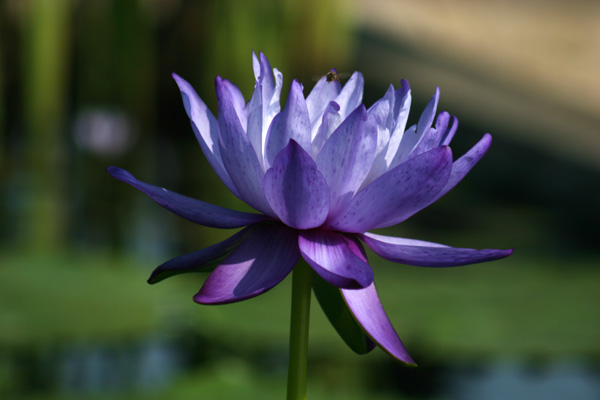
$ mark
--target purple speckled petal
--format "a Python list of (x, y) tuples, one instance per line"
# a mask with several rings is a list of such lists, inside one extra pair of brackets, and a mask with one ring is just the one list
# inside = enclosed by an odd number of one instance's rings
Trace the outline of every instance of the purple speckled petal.
[(349, 308), (358, 322), (367, 333), (382, 349), (395, 358), (404, 363), (413, 366), (417, 366), (408, 353), (389, 319), (379, 299), (374, 283), (373, 282), (370, 286), (362, 289), (342, 289), (342, 294)]
[(162, 264), (155, 269), (148, 280), (148, 283), (153, 284), (175, 275), (184, 273), (201, 272), (209, 272), (215, 267), (245, 239), (250, 232), (255, 229), (258, 225), (253, 225), (246, 228), (223, 241), (198, 251), (176, 257)]
[(335, 100), (340, 106), (340, 115), (345, 118), (357, 107), (362, 103), (364, 80), (363, 75), (359, 72), (354, 72), (350, 78), (346, 83)]
[(185, 196), (138, 180), (129, 172), (119, 168), (111, 166), (107, 168), (107, 172), (115, 178), (130, 185), (146, 194), (163, 207), (181, 217), (195, 223), (206, 226), (220, 228), (236, 228), (248, 225), (268, 219), (265, 215), (247, 213), (228, 209)]
[(290, 273), (300, 257), (297, 240), (297, 232), (279, 224), (261, 224), (211, 273), (200, 290), (194, 297), (194, 301), (203, 304), (224, 304), (244, 300), (258, 295), (272, 288), (280, 282)]
[(455, 248), (435, 243), (386, 236), (368, 233), (359, 236), (376, 254), (389, 261), (411, 265), (429, 267), (450, 267), (490, 261), (506, 257), (513, 253), (512, 249), (505, 250), (489, 249), (480, 250), (465, 248)]
[(373, 281), (373, 272), (367, 261), (364, 250), (358, 241), (354, 238), (331, 231), (319, 230), (306, 230), (299, 233), (299, 247), (303, 258), (325, 281), (337, 287), (357, 289), (369, 286)]
[(239, 197), (239, 193), (228, 174), (223, 164), (218, 143), (218, 125), (217, 120), (197, 94), (191, 85), (177, 74), (173, 73), (173, 76), (181, 92), (184, 107), (189, 118), (194, 132), (203, 152), (209, 163), (221, 180), (233, 194)]
[(281, 221), (291, 227), (298, 229), (310, 229), (320, 226), (325, 220), (329, 207), (329, 191), (325, 179), (308, 153), (294, 141), (290, 140), (289, 144), (276, 156), (272, 168), (267, 171), (264, 178), (264, 189), (267, 200)]
[(306, 102), (311, 124), (313, 127), (319, 123), (320, 123), (322, 116), (329, 103), (337, 97), (341, 90), (341, 85), (339, 81), (327, 82), (326, 76), (322, 76), (306, 98)]
[(264, 174), (256, 153), (241, 125), (237, 116), (229, 90), (223, 85), (221, 77), (217, 77), (215, 81), (219, 111), (219, 143), (224, 165), (240, 195), (241, 199), (256, 209), (266, 214), (275, 216), (264, 196), (263, 186), (262, 186)]
[(480, 160), (485, 154), (491, 145), (492, 141), (492, 136), (488, 133), (486, 133), (479, 142), (461, 157), (454, 162), (452, 166), (452, 170), (448, 181), (444, 187), (435, 198), (434, 202), (456, 186)]
[(311, 132), (306, 103), (302, 91), (301, 85), (295, 79), (292, 84), (284, 110), (274, 117), (267, 135), (265, 161), (265, 168), (270, 168), (276, 155), (289, 143), (290, 139), (294, 140), (308, 152), (311, 152), (311, 140), (310, 136)]
[(363, 233), (368, 230), (390, 226), (400, 223), (426, 206), (430, 204), (435, 197), (445, 185), (449, 177), (452, 164), (452, 157), (451, 150), (444, 146), (432, 150), (415, 157), (380, 176), (358, 192), (345, 209), (332, 220), (326, 223), (326, 228), (347, 232)]
[(377, 126), (375, 117), (367, 114), (365, 107), (361, 105), (345, 119), (327, 141), (320, 152), (316, 161), (318, 169), (324, 176), (330, 191), (329, 219), (335, 216), (350, 200), (359, 188), (367, 175), (373, 163), (375, 157), (377, 144)]

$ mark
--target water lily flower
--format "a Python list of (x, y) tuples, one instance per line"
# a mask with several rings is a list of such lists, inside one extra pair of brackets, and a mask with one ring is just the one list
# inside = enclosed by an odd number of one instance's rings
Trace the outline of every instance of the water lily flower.
[(449, 145), (457, 129), (457, 119), (446, 112), (436, 113), (439, 96), (438, 88), (422, 113), (417, 124), (406, 129), (411, 99), (409, 83), (403, 80), (397, 90), (391, 84), (384, 96), (368, 109), (362, 104), (363, 76), (356, 71), (343, 86), (339, 80), (321, 78), (305, 98), (300, 82), (292, 81), (285, 107), (280, 110), (280, 97), (283, 81), (282, 73), (271, 66), (264, 54), (253, 54), (254, 92), (247, 104), (239, 88), (219, 76), (215, 81), (219, 115), (217, 120), (188, 82), (173, 73), (194, 132), (202, 150), (215, 172), (232, 193), (259, 213), (240, 212), (201, 201), (138, 180), (131, 173), (116, 167), (107, 168), (111, 175), (143, 192), (164, 208), (194, 223), (215, 228), (244, 228), (226, 240), (195, 252), (177, 257), (160, 265), (152, 274), (148, 282), (153, 283), (176, 274), (192, 272), (211, 272), (193, 300), (202, 304), (222, 304), (240, 301), (262, 294), (281, 282), (293, 269), (302, 257), (314, 271), (313, 290), (322, 308), (344, 341), (357, 353), (366, 353), (377, 345), (397, 359), (407, 364), (414, 364), (380, 303), (364, 245), (386, 260), (404, 264), (428, 267), (448, 267), (494, 260), (510, 255), (513, 250), (455, 248), (436, 243), (380, 235), (368, 231), (399, 224), (440, 198), (462, 180), (490, 147), (491, 137), (488, 133), (465, 154), (454, 161)]

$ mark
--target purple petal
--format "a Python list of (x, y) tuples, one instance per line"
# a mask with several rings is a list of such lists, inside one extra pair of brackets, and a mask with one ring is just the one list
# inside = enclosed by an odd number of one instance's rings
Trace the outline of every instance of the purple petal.
[(333, 101), (331, 101), (323, 114), (321, 123), (319, 124), (312, 141), (312, 156), (316, 159), (323, 146), (335, 130), (342, 123), (342, 119), (339, 113), (340, 106)]
[(266, 150), (266, 167), (269, 168), (272, 164), (275, 157), (289, 142), (292, 139), (302, 146), (307, 151), (311, 151), (311, 130), (307, 107), (304, 98), (301, 85), (295, 80), (292, 83), (286, 104), (284, 110), (274, 117), (267, 135)]
[(290, 273), (300, 257), (297, 241), (297, 232), (282, 225), (276, 224), (261, 224), (211, 273), (200, 290), (194, 297), (194, 301), (203, 304), (224, 304), (244, 300), (258, 295), (272, 288), (280, 282)]
[(451, 116), (451, 120), (448, 127), (441, 140), (440, 145), (449, 145), (455, 134), (457, 130), (458, 126), (458, 120), (455, 116)]
[(220, 263), (230, 252), (236, 248), (257, 225), (253, 225), (244, 229), (225, 240), (221, 242), (195, 252), (179, 256), (168, 261), (162, 264), (155, 269), (149, 278), (148, 282), (152, 284), (156, 283), (171, 276), (184, 273), (199, 272), (207, 272)]
[(394, 111), (394, 119), (395, 123), (394, 132), (399, 131), (404, 132), (407, 122), (411, 104), (412, 97), (411, 96), (411, 91), (409, 83), (403, 79), (401, 81), (401, 87), (395, 92)]
[(267, 200), (276, 214), (286, 225), (298, 229), (310, 229), (320, 226), (325, 220), (329, 207), (329, 191), (323, 175), (318, 171), (315, 163), (307, 152), (291, 139), (289, 144), (275, 158), (272, 168), (267, 171), (264, 180), (264, 189)]
[(265, 199), (262, 184), (264, 174), (253, 147), (241, 126), (229, 91), (223, 83), (221, 78), (217, 77), (215, 81), (219, 111), (219, 143), (224, 165), (240, 195), (241, 199), (256, 209), (266, 214), (274, 216), (273, 212)]
[(260, 63), (260, 75), (257, 80), (261, 82), (264, 89), (263, 99), (263, 103), (268, 105), (272, 95), (275, 88), (275, 84), (272, 69), (270, 64), (267, 58), (262, 51), (259, 53)]
[(362, 103), (363, 90), (364, 84), (364, 78), (360, 72), (354, 72), (341, 91), (335, 100), (340, 106), (340, 115), (345, 118), (357, 107)]
[(262, 86), (258, 83), (256, 83), (253, 94), (247, 106), (246, 110), (248, 117), (246, 133), (248, 139), (252, 145), (259, 161), (264, 170), (263, 143), (263, 130), (265, 133), (267, 129), (263, 129), (264, 112), (262, 98)]
[(438, 116), (436, 122), (435, 128), (431, 128), (425, 133), (423, 137), (413, 151), (412, 151), (410, 156), (414, 156), (423, 153), (432, 149), (439, 146), (442, 140), (443, 135), (447, 132), (448, 127), (450, 119), (450, 114), (446, 112), (441, 112)]
[(320, 152), (316, 161), (319, 170), (323, 175), (330, 190), (330, 198), (329, 217), (335, 216), (348, 202), (359, 188), (369, 172), (375, 158), (377, 143), (377, 129), (375, 117), (367, 114), (365, 107), (361, 105), (344, 120), (327, 141)]
[(337, 97), (341, 90), (341, 85), (339, 81), (327, 82), (326, 76), (322, 76), (306, 98), (306, 102), (310, 120), (311, 126), (315, 126), (319, 122), (329, 103)]
[(241, 124), (243, 129), (246, 130), (247, 122), (247, 115), (245, 107), (246, 104), (243, 95), (237, 86), (225, 79), (222, 79), (222, 83), (227, 89), (230, 93), (231, 100), (239, 120)]
[(229, 209), (214, 205), (173, 192), (138, 180), (129, 172), (119, 168), (111, 166), (107, 168), (107, 172), (115, 178), (124, 182), (145, 193), (161, 206), (174, 213), (192, 222), (206, 226), (220, 228), (237, 228), (269, 219), (263, 215), (246, 213)]
[(450, 176), (446, 184), (436, 197), (434, 201), (441, 197), (457, 185), (479, 161), (485, 154), (491, 145), (492, 141), (492, 136), (488, 133), (486, 133), (479, 142), (460, 158), (453, 163)]
[(345, 209), (332, 220), (326, 224), (328, 228), (345, 232), (351, 232), (362, 233), (369, 230), (398, 224), (430, 204), (449, 179), (452, 162), (451, 150), (444, 146), (432, 150), (415, 157), (380, 176), (358, 192)]
[(393, 161), (389, 168), (393, 168), (408, 158), (424, 137), (426, 132), (430, 129), (434, 119), (440, 95), (439, 88), (436, 88), (436, 92), (432, 97), (422, 113), (417, 124), (415, 132), (409, 129), (402, 135), (402, 139)]
[(218, 124), (216, 119), (212, 113), (198, 95), (191, 85), (177, 74), (173, 73), (173, 76), (181, 92), (182, 98), (186, 112), (191, 122), (192, 128), (204, 154), (213, 169), (222, 181), (232, 193), (239, 197), (239, 193), (228, 174), (223, 164), (218, 143)]
[(308, 264), (327, 282), (337, 287), (354, 289), (368, 287), (373, 281), (373, 272), (366, 259), (363, 248), (357, 240), (335, 232), (320, 230), (306, 230), (299, 233), (299, 246), (301, 254)]
[(349, 308), (359, 323), (372, 339), (385, 351), (395, 358), (402, 362), (416, 367), (416, 364), (408, 353), (384, 310), (378, 297), (374, 282), (370, 286), (362, 289), (341, 289), (342, 293)]
[(363, 241), (378, 255), (387, 260), (399, 263), (418, 266), (431, 267), (450, 267), (490, 261), (506, 257), (513, 253), (513, 249), (505, 250), (487, 249), (481, 250), (462, 248), (455, 248), (435, 243), (379, 235), (371, 233), (366, 233), (360, 236)]
[(440, 93), (439, 87), (437, 87), (435, 93), (430, 100), (425, 109), (422, 113), (419, 119), (417, 126), (417, 135), (420, 136), (424, 135), (431, 127), (434, 119), (439, 99)]
[(373, 115), (376, 119), (378, 130), (379, 131), (386, 129), (391, 130), (394, 118), (393, 112), (394, 106), (394, 89), (393, 85), (390, 85), (384, 96), (371, 106), (368, 111), (369, 115)]

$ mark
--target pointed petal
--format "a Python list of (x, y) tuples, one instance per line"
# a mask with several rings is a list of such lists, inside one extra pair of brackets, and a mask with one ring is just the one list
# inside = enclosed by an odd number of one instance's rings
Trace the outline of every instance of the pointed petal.
[(341, 85), (339, 81), (327, 82), (326, 76), (322, 76), (307, 97), (306, 100), (307, 107), (311, 124), (313, 126), (319, 123), (329, 103), (337, 97), (341, 90)]
[(362, 288), (371, 284), (373, 280), (373, 272), (366, 259), (362, 246), (354, 239), (336, 232), (320, 230), (306, 230), (299, 233), (299, 246), (301, 254), (308, 264), (328, 283), (337, 287), (350, 288)]
[(261, 83), (256, 83), (254, 89), (253, 95), (247, 105), (246, 110), (248, 117), (246, 133), (248, 139), (252, 145), (261, 166), (264, 170), (264, 160), (263, 150), (264, 146), (263, 137), (263, 115), (262, 88)]
[(260, 51), (259, 55), (260, 63), (260, 75), (258, 79), (262, 84), (264, 89), (263, 94), (263, 103), (268, 105), (272, 95), (275, 88), (275, 84), (272, 69), (270, 63), (264, 53)]
[(185, 219), (198, 224), (211, 227), (222, 228), (237, 228), (268, 219), (265, 215), (247, 213), (228, 209), (185, 196), (138, 180), (129, 172), (119, 168), (111, 166), (107, 168), (107, 172), (115, 178), (124, 182), (145, 193), (161, 206)]
[(460, 158), (453, 163), (451, 173), (447, 183), (439, 193), (434, 201), (441, 197), (457, 185), (479, 161), (485, 154), (491, 145), (492, 141), (492, 136), (488, 133), (486, 133), (479, 142)]
[(255, 150), (263, 171), (267, 169), (264, 164), (265, 147), (267, 132), (273, 118), (280, 110), (280, 96), (282, 87), (283, 77), (280, 71), (275, 68), (271, 71), (270, 63), (264, 54), (260, 52), (260, 60), (253, 51), (253, 65), (256, 81), (253, 95), (247, 107), (248, 121), (247, 135)]
[(423, 153), (432, 149), (439, 146), (443, 136), (447, 131), (450, 120), (450, 114), (446, 112), (441, 112), (437, 117), (435, 128), (431, 128), (425, 133), (423, 137), (413, 151), (412, 151), (410, 156), (414, 156)]
[(289, 226), (298, 229), (310, 229), (320, 226), (325, 220), (329, 207), (329, 191), (323, 175), (318, 171), (315, 163), (307, 152), (294, 141), (290, 140), (289, 144), (275, 158), (273, 166), (265, 175), (264, 182), (264, 189), (267, 200), (279, 219)]
[(367, 114), (365, 107), (361, 105), (347, 117), (326, 142), (318, 156), (317, 161), (317, 168), (324, 176), (330, 191), (330, 204), (329, 218), (336, 215), (350, 200), (359, 188), (367, 175), (375, 158), (377, 143), (377, 129), (375, 117)]
[(269, 290), (280, 282), (290, 273), (300, 257), (298, 249), (296, 231), (279, 224), (261, 224), (211, 273), (200, 290), (194, 297), (194, 301), (203, 304), (223, 304), (235, 302), (254, 297)]
[(217, 77), (215, 81), (219, 111), (219, 143), (224, 165), (231, 179), (238, 191), (241, 199), (256, 209), (266, 214), (274, 216), (273, 212), (265, 199), (262, 184), (264, 174), (252, 145), (242, 128), (234, 108), (230, 93), (223, 83), (221, 78)]
[(360, 236), (363, 241), (378, 255), (387, 260), (404, 264), (428, 267), (448, 267), (465, 265), (495, 260), (509, 256), (513, 251), (512, 249), (506, 250), (487, 249), (481, 250), (462, 248), (456, 248), (434, 243), (408, 239), (385, 236), (371, 233), (366, 233)]
[(173, 76), (181, 92), (184, 107), (189, 118), (196, 137), (206, 158), (213, 169), (229, 190), (239, 197), (239, 194), (227, 172), (223, 164), (218, 143), (218, 124), (216, 119), (212, 113), (198, 95), (191, 85), (177, 74), (173, 73)]
[(245, 108), (246, 104), (243, 95), (237, 86), (228, 80), (223, 78), (222, 83), (230, 93), (231, 99), (235, 110), (243, 129), (246, 130), (247, 126), (247, 113)]
[(411, 91), (408, 81), (401, 79), (401, 87), (395, 92), (394, 111), (394, 119), (395, 123), (394, 132), (397, 131), (403, 132), (405, 130), (409, 114), (411, 103), (412, 102)]
[(353, 232), (360, 233), (373, 229), (395, 225), (403, 221), (431, 203), (436, 196), (445, 185), (449, 178), (452, 162), (452, 155), (450, 149), (444, 146), (432, 150), (409, 160), (384, 174), (359, 191), (344, 210), (331, 221), (326, 224), (328, 228), (346, 232)]
[(339, 110), (340, 108), (338, 104), (333, 101), (331, 101), (325, 110), (322, 117), (322, 121), (318, 124), (318, 128), (315, 132), (312, 143), (312, 153), (313, 159), (316, 159), (323, 146), (337, 127), (341, 124), (342, 120)]
[(394, 159), (389, 168), (393, 168), (406, 160), (418, 145), (420, 141), (424, 138), (425, 134), (430, 129), (434, 119), (440, 95), (439, 88), (436, 88), (436, 92), (432, 97), (422, 113), (416, 126), (416, 130), (414, 131), (409, 130), (404, 133), (396, 154), (394, 155)]
[(209, 272), (220, 263), (221, 263), (226, 256), (239, 245), (256, 226), (254, 225), (244, 229), (225, 240), (221, 242), (195, 252), (179, 256), (168, 261), (162, 264), (155, 269), (149, 278), (148, 283), (153, 284), (161, 281), (171, 276), (184, 273), (199, 272)]
[(438, 104), (440, 93), (439, 87), (437, 87), (435, 93), (430, 100), (420, 117), (417, 126), (417, 135), (421, 136), (431, 128), (434, 119)]
[(335, 100), (340, 106), (340, 115), (345, 118), (357, 107), (362, 103), (364, 80), (363, 75), (359, 72), (355, 72), (346, 83)]
[(271, 166), (275, 157), (289, 142), (292, 139), (302, 146), (307, 151), (311, 151), (310, 131), (310, 122), (308, 116), (308, 112), (303, 94), (301, 85), (295, 80), (292, 83), (286, 104), (284, 110), (274, 117), (267, 135), (266, 150), (266, 169)]
[(341, 292), (351, 312), (367, 334), (385, 351), (395, 358), (402, 362), (411, 366), (417, 366), (408, 353), (384, 310), (378, 297), (374, 283), (368, 287), (361, 289), (342, 289)]
[(312, 284), (315, 295), (323, 311), (332, 325), (347, 345), (355, 352), (359, 354), (365, 354), (371, 351), (375, 347), (375, 343), (365, 334), (362, 328), (357, 322), (348, 308), (343, 298), (339, 288), (331, 285), (317, 275), (314, 275)]
[(440, 143), (440, 145), (449, 145), (455, 134), (457, 130), (458, 126), (458, 120), (455, 116), (451, 116), (451, 120), (447, 129)]

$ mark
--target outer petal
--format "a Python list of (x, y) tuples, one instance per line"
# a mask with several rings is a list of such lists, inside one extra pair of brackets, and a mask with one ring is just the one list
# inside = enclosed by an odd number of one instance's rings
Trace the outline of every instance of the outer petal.
[(198, 95), (191, 85), (177, 74), (173, 73), (173, 76), (181, 92), (182, 98), (187, 115), (190, 119), (193, 130), (203, 152), (209, 163), (221, 180), (235, 195), (239, 197), (239, 193), (235, 187), (223, 164), (218, 143), (218, 124), (216, 119), (212, 113)]
[(203, 304), (224, 304), (244, 300), (258, 295), (272, 288), (284, 279), (291, 271), (299, 259), (296, 231), (279, 224), (263, 224), (250, 233), (246, 240), (237, 247), (209, 276), (201, 289), (194, 297), (194, 301)]
[(343, 296), (349, 308), (357, 320), (370, 337), (385, 351), (400, 361), (412, 366), (417, 366), (408, 353), (390, 321), (382, 306), (378, 297), (374, 283), (368, 287), (363, 289), (341, 289)]
[(346, 83), (336, 99), (335, 100), (340, 106), (340, 115), (345, 118), (357, 107), (362, 103), (364, 80), (363, 75), (359, 72), (355, 72)]
[(354, 351), (359, 354), (365, 354), (371, 351), (375, 347), (375, 343), (365, 334), (362, 328), (357, 322), (348, 308), (343, 298), (339, 288), (331, 285), (322, 279), (318, 275), (314, 275), (312, 283), (314, 293), (321, 307), (328, 319), (345, 343)]
[(263, 172), (254, 149), (240, 123), (229, 91), (219, 76), (215, 80), (219, 112), (219, 143), (224, 165), (240, 195), (241, 199), (256, 209), (266, 214), (274, 215), (264, 196), (262, 185)]
[(366, 259), (361, 245), (356, 240), (344, 235), (335, 232), (320, 230), (306, 230), (299, 233), (299, 246), (301, 254), (308, 264), (327, 282), (337, 287), (350, 288), (354, 289), (368, 287), (373, 281), (373, 272)]
[(413, 158), (382, 175), (357, 193), (344, 210), (331, 221), (325, 225), (329, 228), (346, 232), (353, 232), (360, 233), (373, 229), (395, 225), (403, 221), (431, 203), (446, 184), (449, 178), (452, 162), (452, 155), (450, 149), (444, 146), (435, 149)]
[(148, 281), (151, 285), (171, 276), (184, 273), (197, 272), (209, 272), (216, 266), (233, 250), (239, 245), (256, 226), (256, 225), (246, 228), (227, 239), (221, 242), (195, 252), (179, 256), (168, 261), (155, 268)]
[(329, 191), (323, 175), (318, 171), (315, 163), (307, 152), (294, 141), (290, 140), (289, 144), (275, 158), (272, 168), (267, 171), (264, 178), (264, 189), (267, 200), (281, 221), (291, 227), (298, 229), (310, 229), (320, 226), (325, 220), (329, 207)]
[(170, 211), (192, 222), (206, 226), (220, 228), (237, 228), (269, 219), (263, 215), (246, 213), (229, 209), (214, 205), (173, 192), (163, 188), (139, 181), (129, 172), (119, 168), (111, 166), (107, 168), (107, 172), (115, 178), (129, 184), (147, 195), (160, 205)]
[(289, 142), (292, 139), (302, 146), (307, 151), (311, 151), (310, 124), (307, 108), (300, 84), (295, 79), (292, 83), (286, 104), (284, 110), (275, 116), (272, 122), (267, 135), (265, 167), (268, 169), (273, 163), (275, 157)]
[(371, 233), (366, 233), (360, 236), (363, 241), (377, 254), (383, 258), (391, 261), (411, 265), (429, 267), (450, 267), (490, 261), (506, 257), (513, 253), (513, 249), (505, 250), (487, 249), (481, 250), (462, 248), (455, 248), (435, 243), (379, 235)]
[(359, 188), (367, 175), (375, 159), (377, 144), (377, 127), (375, 117), (367, 115), (365, 107), (361, 105), (345, 119), (327, 141), (320, 152), (316, 161), (318, 169), (324, 176), (330, 191), (330, 197), (329, 218), (336, 215), (348, 202)]
[(437, 196), (434, 201), (441, 197), (457, 185), (479, 161), (485, 154), (491, 145), (492, 141), (492, 136), (487, 132), (480, 141), (461, 157), (453, 163), (451, 173), (447, 183)]

